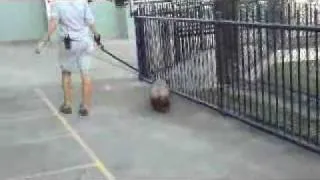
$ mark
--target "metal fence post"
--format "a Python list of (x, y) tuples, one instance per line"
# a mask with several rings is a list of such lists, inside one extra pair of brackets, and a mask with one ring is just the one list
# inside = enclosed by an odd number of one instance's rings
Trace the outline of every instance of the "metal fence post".
[(135, 29), (136, 37), (137, 57), (139, 73), (139, 80), (142, 80), (148, 78), (147, 62), (146, 55), (145, 37), (144, 28), (145, 19), (141, 19), (136, 17), (134, 17)]
[[(218, 82), (220, 94), (220, 105), (222, 109), (223, 107), (224, 99), (228, 99), (226, 92), (227, 92), (225, 88), (230, 85), (234, 85), (234, 80), (238, 75), (239, 71), (238, 70), (239, 67), (237, 65), (239, 60), (238, 53), (238, 32), (233, 25), (226, 25), (217, 23), (215, 29), (216, 53), (216, 69)], [(238, 4), (238, 0), (234, 0), (231, 2), (227, 2), (223, 0), (217, 0), (215, 5), (216, 15), (217, 20), (225, 19), (230, 20), (237, 20)]]
[[(221, 109), (223, 109), (223, 96), (224, 88), (223, 90), (224, 84), (224, 80), (223, 76), (224, 72), (223, 63), (223, 49), (222, 51), (223, 46), (223, 42), (221, 25), (220, 24), (216, 24), (215, 27), (215, 35), (216, 53), (216, 67), (217, 83), (219, 90), (218, 89), (219, 96), (218, 94), (219, 99), (218, 104)], [(216, 15), (216, 19), (219, 20), (221, 19), (221, 12), (219, 11), (217, 11), (215, 17)]]

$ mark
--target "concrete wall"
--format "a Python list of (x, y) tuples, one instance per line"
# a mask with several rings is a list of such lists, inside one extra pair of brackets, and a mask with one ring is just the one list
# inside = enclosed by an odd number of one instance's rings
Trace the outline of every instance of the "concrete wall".
[[(43, 0), (21, 0), (17, 1), (9, 0), (0, 2), (0, 41), (30, 40), (36, 40), (42, 37), (47, 30), (47, 22), (45, 14), (45, 6)], [(91, 4), (97, 23), (98, 29), (104, 38), (128, 38), (128, 33), (127, 17), (126, 9), (120, 8), (116, 8), (113, 2), (105, 1), (92, 2)]]
[(135, 26), (133, 17), (130, 17), (130, 12), (129, 8), (126, 8), (125, 11), (126, 11), (126, 15), (127, 29), (128, 38), (131, 39), (135, 39)]
[(91, 6), (94, 14), (96, 18), (97, 27), (99, 32), (101, 33), (103, 37), (108, 38), (121, 38), (121, 34), (118, 27), (120, 22), (118, 22), (117, 17), (117, 10), (113, 2), (106, 1), (104, 2), (95, 2), (91, 3)]
[(46, 30), (46, 28), (45, 21), (46, 23), (44, 4), (43, 0), (28, 0), (16, 1), (10, 0), (8, 1), (4, 1), (0, 2), (0, 41), (28, 40), (33, 39), (39, 38)]

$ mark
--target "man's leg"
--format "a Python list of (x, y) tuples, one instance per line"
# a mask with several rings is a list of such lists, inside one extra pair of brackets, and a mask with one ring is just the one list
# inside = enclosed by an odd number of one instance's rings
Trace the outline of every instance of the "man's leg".
[(62, 73), (62, 77), (61, 82), (64, 95), (64, 101), (60, 108), (61, 113), (70, 114), (72, 113), (72, 83), (71, 72), (65, 71), (63, 69)]
[(78, 66), (80, 70), (80, 73), (82, 85), (82, 101), (80, 106), (79, 113), (82, 116), (86, 116), (88, 115), (92, 105), (92, 83), (89, 71), (90, 71), (92, 53), (94, 49), (93, 45), (93, 41), (89, 38), (83, 42), (81, 42), (81, 47), (87, 47), (79, 54), (78, 61)]
[(88, 74), (81, 74), (82, 88), (82, 104), (85, 108), (89, 110), (91, 108), (92, 102), (92, 84), (91, 79)]
[(80, 59), (80, 72), (82, 87), (82, 99), (80, 107), (79, 114), (82, 116), (86, 116), (88, 115), (92, 105), (92, 83), (91, 78), (89, 74), (90, 63), (91, 59), (90, 60), (90, 55), (84, 54)]
[(71, 106), (72, 104), (72, 83), (71, 72), (63, 71), (62, 74), (62, 84), (64, 95), (64, 104)]
[(75, 58), (74, 59), (73, 55), (66, 51), (63, 43), (61, 41), (59, 44), (59, 61), (61, 73), (61, 85), (63, 92), (63, 102), (60, 107), (60, 112), (64, 113), (65, 114), (71, 114), (72, 112), (72, 80), (71, 78), (72, 62)]

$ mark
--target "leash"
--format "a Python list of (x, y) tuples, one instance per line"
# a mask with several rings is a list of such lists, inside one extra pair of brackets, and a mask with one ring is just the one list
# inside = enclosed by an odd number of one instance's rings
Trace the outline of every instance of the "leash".
[[(97, 44), (101, 51), (112, 57), (113, 59), (119, 62), (127, 67), (131, 69), (137, 73), (139, 73), (139, 69), (137, 68), (125, 61), (120, 58), (106, 49), (103, 44), (102, 45), (100, 41), (98, 44), (97, 42)], [(144, 77), (140, 77), (142, 80), (146, 82), (151, 84), (155, 82), (155, 80), (151, 80), (148, 78)]]
[[(133, 70), (137, 73), (139, 73), (140, 72), (138, 68), (135, 67), (123, 60), (106, 49), (100, 41), (98, 44), (97, 42), (97, 44), (101, 51), (102, 51), (110, 56), (115, 60), (119, 62), (129, 68)], [(142, 77), (140, 76), (141, 79), (146, 82), (149, 83), (153, 84), (158, 78), (154, 78), (152, 79), (144, 77)], [(166, 69), (170, 68), (170, 66), (166, 67), (163, 67), (158, 69), (153, 73), (158, 74), (155, 72), (160, 72), (165, 70)]]
[(101, 51), (102, 51), (110, 56), (117, 61), (123, 64), (133, 70), (137, 72), (139, 72), (139, 69), (128, 63), (112, 53), (106, 49), (104, 47), (101, 43), (97, 45), (99, 46), (99, 47)]

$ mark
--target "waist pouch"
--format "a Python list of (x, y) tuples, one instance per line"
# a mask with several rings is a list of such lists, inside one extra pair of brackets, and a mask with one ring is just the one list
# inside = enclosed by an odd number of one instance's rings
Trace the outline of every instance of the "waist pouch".
[(64, 49), (70, 52), (72, 51), (73, 52), (82, 51), (80, 52), (92, 53), (94, 50), (94, 42), (90, 37), (86, 37), (81, 39), (72, 39), (68, 36), (64, 36), (66, 37), (63, 37), (63, 43)]
[(66, 50), (70, 50), (72, 46), (72, 42), (70, 41), (73, 41), (68, 34), (67, 36), (65, 36), (63, 40), (64, 44)]

